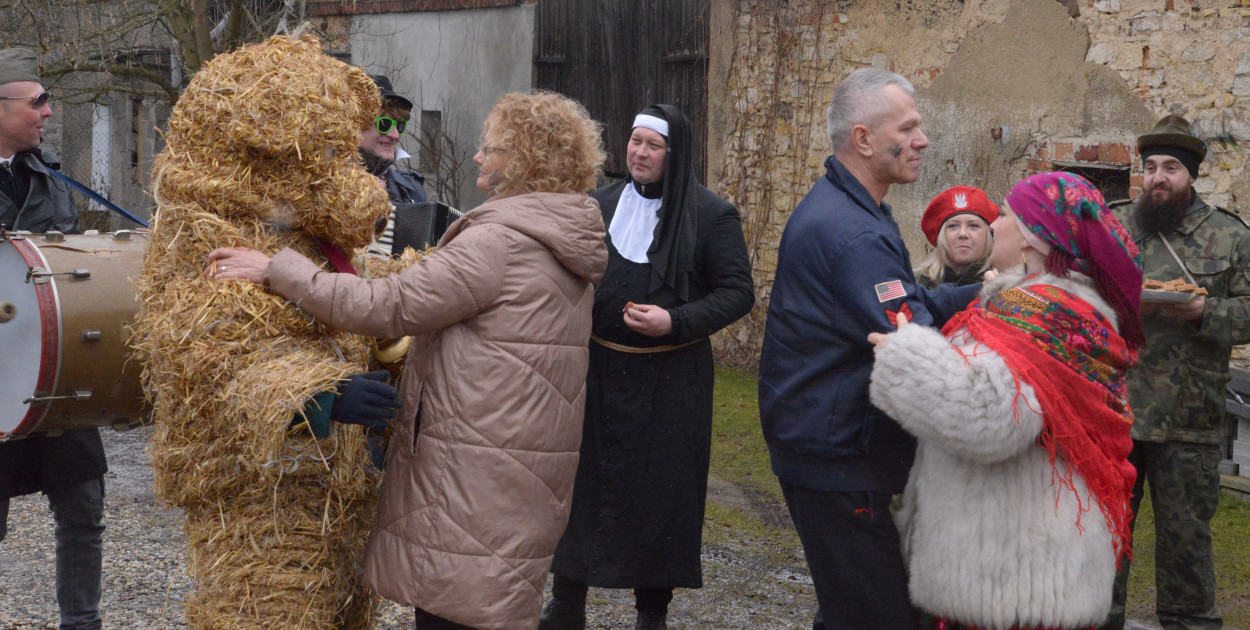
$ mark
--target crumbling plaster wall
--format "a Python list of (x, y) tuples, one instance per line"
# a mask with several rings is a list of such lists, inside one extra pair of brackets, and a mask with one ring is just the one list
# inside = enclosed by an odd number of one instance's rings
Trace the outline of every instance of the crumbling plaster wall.
[[(888, 198), (916, 263), (927, 253), (918, 220), (929, 198), (957, 183), (981, 186), (998, 199), (1022, 176), (1060, 164), (1132, 169), (1131, 186), (1140, 186), (1140, 164), (1134, 160), (1134, 139), (1164, 113), (1181, 113), (1196, 121), (1206, 136), (1250, 137), (1241, 108), (1250, 102), (1250, 11), (1235, 5), (1241, 0), (1198, 0), (1104, 0), (1062, 3), (1052, 0), (936, 0), (921, 3), (892, 0), (785, 2), (778, 0), (713, 0), (709, 106), (709, 157), (711, 186), (739, 206), (752, 255), (759, 300), (751, 315), (715, 339), (720, 355), (736, 363), (755, 365), (779, 243), (787, 215), (824, 171), (823, 162), (831, 150), (825, 130), (825, 108), (837, 83), (856, 68), (882, 66), (912, 79), (930, 141), (918, 183), (893, 187)], [(1198, 188), (1210, 200), (1227, 205), (1250, 198), (1242, 173), (1246, 162), (1238, 146), (1215, 143)], [(1080, 11), (1073, 19), (1069, 4)]]

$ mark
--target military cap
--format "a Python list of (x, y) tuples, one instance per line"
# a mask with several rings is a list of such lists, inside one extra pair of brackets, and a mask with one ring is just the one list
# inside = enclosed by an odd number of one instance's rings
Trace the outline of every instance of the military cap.
[(0, 85), (15, 82), (26, 81), (41, 82), (38, 73), (38, 61), (35, 52), (26, 48), (17, 47), (0, 50)]

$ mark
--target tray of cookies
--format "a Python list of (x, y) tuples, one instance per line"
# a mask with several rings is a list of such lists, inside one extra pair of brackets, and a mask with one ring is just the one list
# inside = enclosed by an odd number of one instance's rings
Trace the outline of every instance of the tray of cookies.
[(1183, 279), (1175, 279), (1166, 281), (1146, 280), (1143, 284), (1141, 299), (1145, 302), (1178, 303), (1187, 303), (1207, 294), (1207, 290)]

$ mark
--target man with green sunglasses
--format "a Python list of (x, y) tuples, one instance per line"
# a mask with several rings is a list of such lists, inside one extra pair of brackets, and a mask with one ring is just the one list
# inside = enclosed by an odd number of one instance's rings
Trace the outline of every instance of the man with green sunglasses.
[[(400, 139), (407, 127), (413, 106), (412, 101), (394, 92), (389, 78), (381, 75), (370, 76), (377, 85), (383, 101), (379, 116), (363, 130), (360, 150), (367, 169), (385, 182), (392, 205), (421, 203), (427, 200), (423, 185), (424, 177), (415, 171), (402, 169), (395, 166), (396, 160), (410, 157), (400, 146)], [(369, 248), (370, 253), (390, 256), (394, 226), (394, 212), (392, 212), (383, 231)]]

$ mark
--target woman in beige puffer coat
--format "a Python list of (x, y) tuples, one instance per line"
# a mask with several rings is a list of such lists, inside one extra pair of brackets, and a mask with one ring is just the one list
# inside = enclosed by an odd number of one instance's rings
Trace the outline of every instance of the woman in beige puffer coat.
[(481, 169), (477, 184), (492, 197), (452, 225), (434, 252), (396, 276), (367, 281), (351, 275), (325, 272), (292, 250), (283, 250), (271, 259), (249, 249), (215, 250), (209, 272), (219, 278), (242, 278), (259, 282), (334, 328), (386, 338), (414, 335), (402, 377), (402, 407), (390, 444), (380, 506), (364, 566), (365, 582), (385, 598), (417, 608), (417, 628), (527, 629), (537, 627), (543, 586), (553, 552), (567, 521), (581, 435), (594, 283), (602, 276), (608, 259), (598, 204), (582, 192), (593, 187), (604, 159), (599, 128), (578, 103), (550, 92), (504, 95), (484, 123), (483, 144), (474, 159)]

